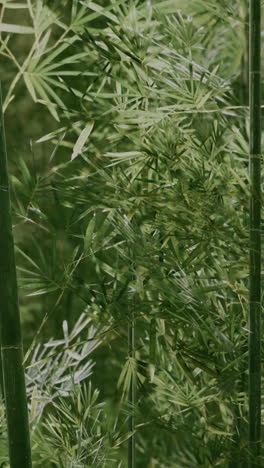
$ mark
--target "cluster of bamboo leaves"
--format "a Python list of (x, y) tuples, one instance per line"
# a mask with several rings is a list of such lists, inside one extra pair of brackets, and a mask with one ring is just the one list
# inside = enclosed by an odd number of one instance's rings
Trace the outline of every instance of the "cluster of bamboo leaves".
[[(248, 147), (249, 133), (247, 97), (247, 1), (194, 0), (183, 5), (181, 1), (127, 0), (53, 2), (38, 0), (17, 3), (1, 0), (1, 56), (6, 61), (5, 106), (6, 116), (22, 92), (34, 102), (36, 115), (47, 110), (55, 120), (50, 119), (47, 131), (36, 139), (27, 156), (13, 154), (14, 172), (11, 176), (19, 277), (23, 309), (27, 312), (26, 322), (31, 333), (35, 317), (39, 330), (27, 354), (38, 353), (37, 340), (48, 334), (49, 324), (58, 331), (66, 317), (72, 327), (85, 307), (86, 318), (106, 328), (104, 343), (95, 361), (94, 382), (114, 413), (118, 400), (124, 405), (134, 376), (137, 385), (135, 413), (136, 454), (138, 466), (182, 467), (241, 466), (247, 453), (247, 392), (248, 230)], [(79, 416), (97, 396), (84, 383), (58, 399), (52, 411), (47, 405), (44, 412), (48, 443), (60, 448), (51, 462), (58, 466), (102, 466), (106, 448), (99, 437), (92, 440)], [(127, 356), (127, 326), (133, 320), (136, 334), (134, 356)], [(113, 426), (111, 438), (128, 438), (126, 427)], [(115, 453), (113, 463), (125, 466), (122, 451)], [(44, 165), (36, 156), (40, 146), (45, 147)], [(58, 459), (61, 452), (71, 454), (73, 461)], [(18, 48), (17, 37), (25, 43), (23, 52)], [(86, 363), (83, 380), (89, 376), (90, 366)], [(30, 300), (37, 301), (34, 310), (29, 309)], [(80, 458), (89, 451), (89, 461)], [(63, 365), (70, 365), (64, 355)], [(46, 445), (42, 438), (44, 458)], [(34, 383), (37, 377), (32, 366)], [(53, 365), (59, 371), (59, 362)]]
[[(116, 426), (118, 420), (109, 422), (109, 413), (104, 402), (98, 402), (99, 391), (92, 389), (90, 377), (95, 363), (90, 357), (91, 353), (103, 343), (104, 331), (101, 327), (95, 328), (91, 320), (84, 311), (76, 322), (73, 330), (69, 333), (67, 320), (63, 321), (63, 338), (59, 340), (50, 340), (43, 345), (39, 344), (35, 347), (30, 362), (26, 367), (26, 379), (29, 402), (30, 425), (33, 451), (33, 465), (40, 467), (48, 466), (57, 467), (98, 466), (117, 466), (118, 462), (114, 456), (115, 449), (122, 441)], [(0, 450), (2, 463), (8, 463), (8, 458), (6, 452), (6, 425), (3, 402), (1, 402), (1, 441)]]

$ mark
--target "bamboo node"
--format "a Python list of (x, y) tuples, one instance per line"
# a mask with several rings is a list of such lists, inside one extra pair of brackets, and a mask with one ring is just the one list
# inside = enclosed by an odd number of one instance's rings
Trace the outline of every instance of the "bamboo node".
[(4, 191), (8, 191), (8, 186), (1, 186), (0, 184), (0, 190)]
[(251, 154), (250, 156), (251, 160), (252, 158), (257, 159), (262, 159), (262, 154)]

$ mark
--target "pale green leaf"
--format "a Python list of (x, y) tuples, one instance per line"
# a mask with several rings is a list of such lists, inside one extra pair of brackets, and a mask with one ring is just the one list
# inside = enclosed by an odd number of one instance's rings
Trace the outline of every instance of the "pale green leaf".
[(88, 224), (85, 235), (84, 240), (84, 250), (86, 253), (91, 244), (92, 239), (95, 226), (96, 218), (94, 215)]
[(34, 29), (31, 27), (16, 25), (14, 24), (0, 23), (0, 32), (4, 32), (18, 34), (34, 34)]
[(3, 4), (6, 9), (26, 9), (28, 8), (28, 4), (26, 3), (7, 2), (6, 0), (0, 0), (0, 4)]
[(79, 154), (81, 154), (83, 148), (92, 130), (94, 125), (94, 121), (91, 121), (82, 131), (77, 140), (73, 148), (73, 152), (71, 158), (71, 160), (75, 159)]

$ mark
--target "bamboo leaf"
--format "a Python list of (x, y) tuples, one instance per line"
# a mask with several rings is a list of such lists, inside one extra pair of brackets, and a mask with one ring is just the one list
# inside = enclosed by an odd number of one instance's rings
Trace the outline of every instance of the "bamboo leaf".
[(71, 160), (73, 160), (80, 154), (81, 154), (83, 148), (88, 138), (92, 131), (94, 125), (94, 121), (91, 122), (91, 123), (85, 126), (78, 138), (73, 148), (73, 152), (71, 158)]
[(85, 234), (84, 239), (84, 252), (88, 252), (91, 246), (91, 243), (94, 231), (96, 220), (96, 218), (95, 213), (94, 215), (88, 224)]
[(28, 8), (28, 4), (26, 3), (22, 3), (10, 2), (6, 0), (0, 0), (0, 4), (2, 4), (8, 9), (26, 9)]
[(34, 30), (32, 27), (22, 26), (17, 25), (13, 24), (0, 23), (0, 32), (4, 32), (18, 34), (34, 34)]
[(24, 78), (25, 83), (30, 93), (33, 100), (34, 101), (36, 102), (37, 98), (36, 96), (34, 87), (30, 78), (30, 76), (29, 74), (25, 72), (23, 76)]

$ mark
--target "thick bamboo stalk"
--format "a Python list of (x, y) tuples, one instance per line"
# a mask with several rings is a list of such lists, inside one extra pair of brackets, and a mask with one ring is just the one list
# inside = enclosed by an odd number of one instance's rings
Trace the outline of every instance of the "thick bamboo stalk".
[(250, 295), (249, 302), (249, 397), (249, 468), (255, 468), (259, 466), (258, 457), (260, 456), (261, 442), (261, 331), (261, 324), (260, 320), (261, 310), (261, 180), (260, 176), (261, 170), (261, 73), (260, 69), (261, 63), (261, 0), (250, 0), (249, 20), (249, 94), (250, 116), (250, 153), (249, 157), (251, 194), (250, 199), (250, 266), (249, 291)]
[(26, 393), (24, 371), (20, 320), (18, 302), (17, 285), (13, 237), (12, 230), (9, 185), (7, 167), (7, 159), (2, 105), (1, 84), (0, 87), (0, 250), (1, 254), (0, 267), (0, 330), (1, 354), (3, 377), (8, 433), (10, 465), (11, 468), (32, 468)]

